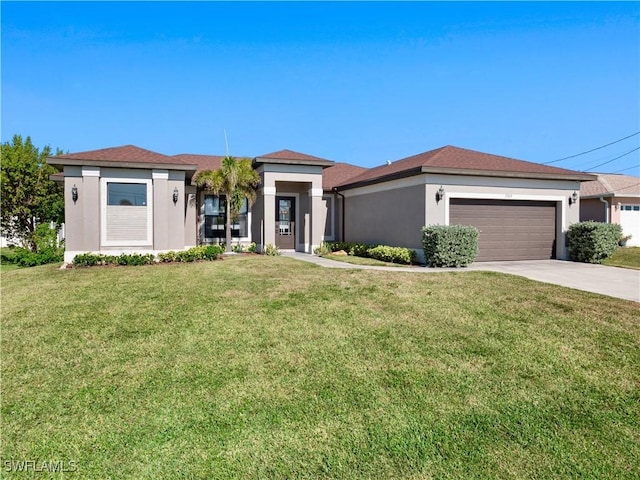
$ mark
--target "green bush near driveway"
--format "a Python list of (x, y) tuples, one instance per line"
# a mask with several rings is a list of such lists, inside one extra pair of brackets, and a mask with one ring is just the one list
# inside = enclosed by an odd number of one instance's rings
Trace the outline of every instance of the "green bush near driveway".
[(423, 235), (423, 248), (427, 266), (433, 267), (464, 267), (474, 262), (478, 252), (477, 242), (478, 238), (478, 231), (474, 226), (458, 225), (433, 225), (424, 227), (422, 231)]
[(588, 221), (574, 224), (569, 227), (568, 234), (568, 246), (570, 259), (577, 262), (592, 263), (598, 264), (613, 254), (618, 249), (618, 243), (622, 237), (622, 229), (620, 225), (616, 224)]
[(319, 247), (315, 253), (321, 254), (326, 251), (334, 252), (341, 251), (345, 251), (348, 255), (366, 258), (371, 258), (385, 262), (409, 265), (416, 262), (416, 256), (415, 251), (409, 248), (381, 245), (374, 245), (365, 243), (353, 242), (323, 242), (323, 244)]

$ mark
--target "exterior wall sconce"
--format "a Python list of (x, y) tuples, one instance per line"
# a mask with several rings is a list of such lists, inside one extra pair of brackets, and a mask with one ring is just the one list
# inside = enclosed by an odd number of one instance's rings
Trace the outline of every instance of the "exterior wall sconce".
[(569, 198), (569, 205), (575, 204), (576, 203), (578, 199), (578, 195), (577, 191), (574, 191), (572, 195)]
[(72, 199), (74, 203), (76, 203), (78, 199), (78, 189), (75, 183), (71, 190)]
[(621, 206), (621, 202), (618, 202), (615, 207), (616, 211), (620, 210)]
[(437, 203), (444, 199), (445, 193), (443, 186), (440, 186), (440, 187), (436, 193), (435, 198)]
[(175, 187), (173, 193), (173, 197), (172, 197), (174, 205), (175, 204), (177, 204), (179, 196), (179, 192), (177, 187)]

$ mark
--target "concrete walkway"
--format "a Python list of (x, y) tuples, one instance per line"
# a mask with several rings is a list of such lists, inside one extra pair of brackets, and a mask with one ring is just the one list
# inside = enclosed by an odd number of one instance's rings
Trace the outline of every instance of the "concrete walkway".
[(556, 260), (549, 260), (494, 262), (479, 262), (465, 268), (430, 268), (418, 266), (406, 267), (393, 267), (354, 265), (327, 259), (313, 255), (296, 252), (284, 252), (283, 256), (290, 257), (328, 268), (357, 269), (389, 271), (426, 274), (452, 271), (456, 272), (473, 271), (491, 271), (521, 276), (538, 281), (610, 296), (622, 299), (640, 302), (640, 270), (636, 270), (598, 265)]

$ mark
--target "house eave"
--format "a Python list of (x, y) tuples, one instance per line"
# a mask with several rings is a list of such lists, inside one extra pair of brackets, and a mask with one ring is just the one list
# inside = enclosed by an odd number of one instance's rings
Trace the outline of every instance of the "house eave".
[(467, 169), (432, 167), (425, 166), (421, 168), (422, 173), (448, 174), (453, 175), (465, 175), (491, 177), (524, 178), (531, 179), (567, 180), (576, 181), (589, 181), (596, 180), (597, 176), (588, 174), (578, 173), (569, 173), (565, 174), (528, 172), (502, 171), (498, 171), (474, 169)]
[(47, 163), (56, 166), (92, 166), (112, 168), (150, 169), (178, 170), (185, 171), (187, 178), (190, 178), (195, 172), (198, 166), (187, 164), (161, 163), (149, 162), (129, 162), (102, 160), (94, 160), (72, 159), (61, 157), (47, 157)]
[(274, 164), (295, 165), (299, 165), (320, 166), (324, 168), (334, 165), (335, 162), (328, 160), (313, 160), (291, 159), (284, 159), (261, 157), (257, 157), (253, 159), (252, 165), (269, 163)]
[(580, 195), (581, 199), (589, 199), (610, 198), (640, 198), (640, 194), (630, 194), (610, 192), (600, 194), (584, 195)]
[(376, 178), (347, 184), (339, 185), (338, 189), (343, 190), (381, 183), (388, 181), (404, 178), (425, 173), (430, 174), (461, 175), (471, 176), (539, 179), (556, 180), (589, 181), (597, 179), (594, 175), (584, 174), (579, 173), (573, 174), (551, 174), (524, 172), (492, 171), (487, 170), (473, 169), (444, 168), (440, 167), (418, 167), (412, 169), (381, 176)]

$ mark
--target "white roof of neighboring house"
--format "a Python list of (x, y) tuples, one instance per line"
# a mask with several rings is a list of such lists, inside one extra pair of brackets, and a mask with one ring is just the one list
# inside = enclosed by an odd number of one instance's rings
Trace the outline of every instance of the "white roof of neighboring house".
[(611, 197), (640, 197), (640, 177), (616, 174), (597, 174), (597, 180), (584, 182), (581, 185), (580, 194), (582, 198), (587, 198), (604, 196)]

